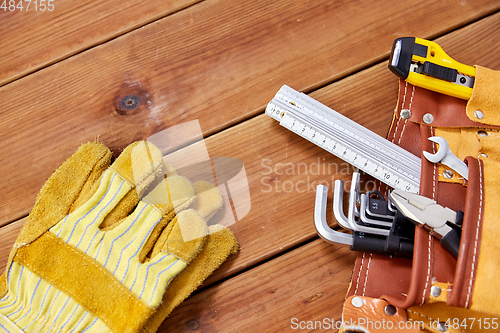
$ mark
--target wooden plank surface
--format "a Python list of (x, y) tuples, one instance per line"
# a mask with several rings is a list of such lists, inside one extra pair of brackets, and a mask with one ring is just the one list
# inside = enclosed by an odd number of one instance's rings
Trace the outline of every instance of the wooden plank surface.
[[(203, 2), (75, 56), (0, 88), (0, 93), (6, 112), (0, 114), (0, 138), (3, 142), (0, 153), (8, 157), (0, 167), (0, 182), (4, 189), (0, 197), (0, 225), (25, 216), (34, 202), (35, 196), (44, 181), (81, 143), (98, 138), (116, 152), (135, 140), (144, 138), (162, 129), (190, 120), (198, 119), (206, 136), (259, 113), (284, 82), (299, 90), (310, 90), (372, 64), (387, 56), (394, 38), (401, 35), (436, 36), (499, 9), (500, 3), (494, 0), (459, 3), (453, 0), (418, 2), (395, 0), (377, 3), (370, 1), (316, 1), (310, 4), (299, 1), (239, 1), (221, 0)], [(118, 101), (132, 93), (141, 99), (140, 106), (132, 111), (117, 107)]]
[(158, 332), (182, 332), (191, 331), (212, 332), (282, 332), (293, 331), (306, 326), (308, 321), (321, 321), (321, 326), (317, 331), (336, 331), (335, 322), (341, 321), (341, 311), (356, 254), (341, 246), (328, 244), (321, 240), (317, 240), (267, 263), (193, 296), (181, 304), (161, 326)]
[[(146, 137), (161, 129), (197, 118), (207, 138), (205, 142), (211, 156), (231, 156), (243, 161), (249, 181), (252, 207), (250, 213), (230, 227), (240, 242), (241, 249), (207, 280), (202, 289), (181, 305), (161, 327), (160, 332), (199, 331), (211, 332), (284, 331), (293, 330), (293, 318), (303, 322), (327, 319), (339, 320), (355, 257), (347, 248), (329, 244), (317, 238), (312, 219), (315, 185), (322, 183), (333, 187), (333, 179), (349, 180), (352, 169), (340, 160), (283, 128), (275, 121), (262, 113), (263, 108), (283, 83), (310, 92), (311, 96), (383, 136), (388, 130), (397, 94), (397, 79), (388, 71), (386, 62), (375, 64), (386, 56), (395, 37), (409, 34), (426, 38), (444, 35), (437, 41), (451, 57), (460, 62), (500, 69), (499, 50), (500, 13), (472, 22), (500, 8), (496, 1), (456, 2), (452, 1), (415, 3), (406, 0), (380, 4), (364, 1), (318, 1), (313, 3), (252, 1), (235, 3), (227, 0), (207, 0), (198, 4), (0, 88), (0, 95), (6, 106), (0, 116), (3, 156), (8, 156), (0, 168), (0, 183), (3, 189), (0, 202), (0, 225), (12, 221), (28, 212), (42, 183), (79, 143), (98, 137), (117, 153), (131, 141)], [(0, 273), (7, 259), (9, 250), (25, 220), (21, 219), (0, 228)], [(115, 101), (126, 94), (137, 94), (144, 102), (135, 112), (117, 112)], [(327, 218), (334, 224), (330, 206)], [(467, 27), (443, 35), (461, 26)]]
[(193, 4), (201, 0), (165, 0), (147, 1), (129, 0), (125, 1), (113, 0), (104, 1), (90, 0), (79, 1), (76, 6), (74, 1), (66, 0), (55, 0), (19, 1), (6, 1), (6, 9), (0, 9), (0, 56), (0, 86), (75, 54), (135, 29)]
[[(231, 156), (243, 161), (249, 181), (252, 208), (250, 213), (231, 227), (241, 244), (241, 251), (237, 256), (233, 256), (225, 265), (210, 278), (207, 284), (213, 283), (223, 278), (237, 273), (284, 251), (316, 237), (312, 219), (315, 186), (321, 182), (333, 189), (333, 180), (339, 178), (348, 182), (352, 169), (339, 159), (283, 128), (273, 119), (263, 114), (228, 129), (210, 137), (205, 140), (211, 156)], [(397, 80), (387, 68), (387, 63), (381, 63), (309, 94), (315, 99), (333, 108), (384, 137), (389, 127), (397, 96)], [(500, 51), (500, 42), (495, 37), (495, 31), (500, 30), (500, 14), (497, 14), (438, 39), (438, 43), (456, 60), (469, 64), (476, 63), (495, 69), (500, 67), (500, 58), (493, 56)], [(17, 233), (11, 231), (3, 233), (3, 228), (0, 244), (13, 243)], [(463, 47), (463, 40), (475, 40), (475, 49)], [(5, 264), (8, 253), (1, 252), (0, 263)], [(15, 225), (20, 228), (21, 223)]]

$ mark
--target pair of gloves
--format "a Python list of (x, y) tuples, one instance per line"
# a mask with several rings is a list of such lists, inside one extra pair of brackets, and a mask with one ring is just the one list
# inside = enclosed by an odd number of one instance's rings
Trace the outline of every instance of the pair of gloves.
[(193, 183), (178, 174), (172, 166), (163, 162), (161, 152), (148, 141), (139, 141), (128, 146), (112, 164), (110, 149), (99, 143), (84, 144), (47, 181), (38, 195), (36, 202), (11, 251), (6, 271), (0, 278), (0, 332), (155, 332), (170, 312), (186, 298), (219, 266), (238, 249), (238, 243), (229, 229), (219, 225), (207, 226), (207, 222), (222, 206), (223, 200), (218, 189), (206, 181)]

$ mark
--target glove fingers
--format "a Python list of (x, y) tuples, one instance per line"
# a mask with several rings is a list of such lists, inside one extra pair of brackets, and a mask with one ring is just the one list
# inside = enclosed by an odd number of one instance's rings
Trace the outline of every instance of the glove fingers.
[(148, 321), (142, 329), (142, 333), (152, 333), (156, 332), (161, 324), (169, 314), (193, 292), (202, 284), (205, 279), (209, 276), (226, 260), (228, 256), (237, 252), (239, 246), (235, 237), (229, 229), (219, 225), (211, 225), (209, 228), (209, 234), (205, 244), (202, 250), (190, 264), (180, 273), (176, 276), (168, 286), (162, 301), (154, 315)]
[(161, 153), (155, 146), (146, 141), (141, 141), (129, 145), (115, 161), (111, 167), (114, 170), (123, 178), (135, 186), (131, 191), (127, 193), (113, 209), (109, 212), (101, 223), (100, 228), (104, 230), (109, 230), (115, 227), (116, 224), (121, 221), (132, 212), (137, 205), (141, 197), (152, 182), (164, 174), (164, 169)]
[[(144, 262), (147, 256), (157, 241), (167, 224), (174, 218), (176, 214), (188, 207), (196, 200), (195, 190), (187, 178), (178, 175), (170, 170), (170, 175), (156, 186), (143, 200), (154, 206), (162, 212), (163, 218), (154, 228), (149, 237), (140, 254), (140, 261)], [(164, 244), (166, 238), (163, 241)]]
[[(134, 192), (138, 194), (144, 190), (154, 178), (157, 173), (161, 172), (162, 159), (161, 154), (155, 146), (145, 141), (140, 141), (129, 145), (102, 176), (97, 191), (82, 205), (56, 225), (50, 231), (67, 243), (78, 248), (86, 253), (92, 253), (96, 250), (102, 236), (99, 227), (108, 214), (113, 210), (117, 211), (117, 206), (122, 210), (117, 214), (126, 217), (134, 205), (132, 204), (118, 205), (129, 192)], [(134, 199), (137, 197), (133, 194), (128, 196)]]
[[(103, 230), (110, 230), (114, 228), (118, 222), (122, 220), (131, 212), (132, 212), (139, 202), (140, 198), (136, 190), (131, 190), (116, 206), (105, 218), (99, 227)], [(176, 170), (171, 164), (167, 162), (163, 162), (163, 166), (162, 171), (159, 177), (156, 177), (155, 181), (163, 175), (169, 177), (177, 174)], [(160, 233), (165, 226), (164, 224), (159, 231)]]
[(133, 189), (127, 193), (110, 212), (106, 215), (104, 219), (100, 225), (100, 229), (104, 231), (111, 230), (121, 221), (127, 217), (130, 212), (134, 211), (135, 207), (136, 207), (140, 200), (140, 199), (135, 189)]
[(162, 171), (162, 155), (158, 148), (146, 141), (138, 141), (126, 147), (124, 151), (120, 155), (113, 163), (110, 168), (113, 170), (134, 187), (137, 192), (140, 198), (144, 192), (155, 177), (159, 175)]
[(162, 251), (169, 254), (172, 254), (178, 258), (189, 264), (201, 250), (205, 241), (205, 238), (208, 233), (208, 228), (203, 218), (193, 209), (188, 209), (179, 213), (173, 221), (173, 225)]
[[(225, 261), (229, 255), (236, 253), (238, 249), (238, 242), (230, 230), (220, 225), (212, 225), (207, 228), (208, 235), (201, 251), (195, 256), (187, 267), (174, 278), (167, 288), (162, 301), (154, 315), (143, 328), (142, 333), (151, 333), (156, 332), (158, 328), (163, 321), (171, 312), (176, 307), (204, 282), (203, 281)], [(206, 222), (223, 206), (223, 199), (219, 190), (207, 181), (199, 181), (193, 184), (197, 195), (197, 200), (193, 207)], [(161, 249), (168, 248), (168, 240), (175, 226), (172, 222), (164, 231), (158, 240), (151, 255), (154, 259)]]
[(16, 242), (17, 245), (30, 243), (62, 219), (75, 207), (88, 199), (92, 194), (90, 191), (101, 175), (108, 167), (111, 160), (111, 153), (107, 147), (99, 143), (88, 143), (79, 147), (76, 153), (63, 163), (45, 183), (37, 197), (36, 203), (20, 233)]
[(206, 181), (198, 181), (193, 184), (197, 196), (197, 200), (193, 208), (194, 209), (199, 212), (201, 216), (206, 220), (204, 221), (209, 221), (215, 213), (221, 209), (223, 205), (223, 199), (221, 194), (219, 190), (212, 184)]
[[(193, 209), (197, 211), (204, 220), (207, 221), (222, 207), (223, 203), (222, 197), (218, 189), (211, 183), (204, 181), (198, 181), (193, 184), (193, 187), (196, 194), (196, 201), (194, 204)], [(149, 245), (148, 254), (152, 246), (153, 248), (149, 257), (154, 258), (161, 251), (164, 246), (169, 235), (172, 230), (173, 225), (169, 225), (161, 234), (157, 239), (151, 239), (152, 242)]]
[[(185, 268), (188, 263), (197, 255), (202, 248), (206, 238), (207, 230), (206, 224), (199, 214), (192, 209), (188, 209), (179, 213), (171, 223), (173, 227), (168, 237), (162, 253), (151, 260), (141, 264), (138, 259), (137, 253), (144, 243), (139, 244), (136, 239), (144, 242), (147, 236), (144, 237), (142, 232), (137, 233), (131, 245), (126, 245), (119, 255), (113, 254), (111, 255), (117, 257), (117, 268), (113, 275), (120, 279), (124, 285), (129, 286), (130, 290), (150, 307), (155, 308), (159, 305), (163, 295), (167, 286), (174, 277)], [(138, 207), (142, 206), (152, 208), (152, 206), (141, 202)], [(137, 269), (130, 268), (135, 261)], [(126, 254), (133, 252), (133, 248), (138, 249), (131, 255)], [(153, 214), (158, 212), (157, 210), (153, 210)], [(128, 257), (132, 258), (129, 260), (125, 259)], [(126, 265), (120, 263), (128, 262)], [(108, 267), (105, 262), (104, 266)]]

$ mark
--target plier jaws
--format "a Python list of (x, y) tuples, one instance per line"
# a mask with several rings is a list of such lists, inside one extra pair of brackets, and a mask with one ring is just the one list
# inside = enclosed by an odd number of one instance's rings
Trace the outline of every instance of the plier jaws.
[(463, 214), (461, 211), (454, 211), (449, 208), (439, 205), (435, 200), (416, 194), (395, 189), (391, 192), (390, 197), (392, 202), (403, 215), (414, 223), (421, 226), (436, 238), (441, 240), (441, 244), (457, 257), (460, 243), (461, 229)]

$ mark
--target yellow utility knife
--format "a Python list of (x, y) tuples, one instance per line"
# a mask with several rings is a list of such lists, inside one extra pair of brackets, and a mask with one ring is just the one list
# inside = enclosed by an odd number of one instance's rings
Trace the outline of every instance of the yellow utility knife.
[(430, 41), (414, 37), (405, 37), (396, 39), (393, 45), (389, 62), (389, 69), (399, 77), (414, 85), (444, 94), (467, 100), (471, 97), (476, 71), (474, 67), (462, 64), (449, 57), (437, 43)]

